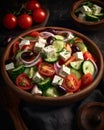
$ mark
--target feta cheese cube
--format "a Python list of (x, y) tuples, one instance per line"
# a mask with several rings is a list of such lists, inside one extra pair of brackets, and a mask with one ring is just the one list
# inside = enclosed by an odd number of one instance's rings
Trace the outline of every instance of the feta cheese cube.
[(41, 37), (39, 37), (38, 42), (41, 43), (46, 44), (46, 39), (45, 39)]
[(72, 33), (68, 33), (68, 39), (70, 39), (74, 38), (74, 35)]
[(63, 77), (64, 77), (69, 74), (70, 74), (70, 68), (64, 65), (63, 64), (59, 71), (59, 75)]
[(36, 86), (34, 86), (31, 92), (33, 95), (36, 94), (37, 94), (41, 95), (42, 93), (42, 91)]
[(82, 13), (79, 13), (78, 18), (81, 20), (85, 20), (85, 17), (86, 15)]
[(6, 70), (10, 70), (15, 68), (14, 65), (14, 63), (12, 62), (10, 63), (5, 65), (6, 69)]
[(47, 46), (43, 48), (43, 52), (47, 57), (51, 57), (56, 53), (54, 47), (52, 45), (48, 45), (50, 46)]
[(101, 11), (103, 9), (99, 6), (95, 4), (93, 6), (93, 11), (94, 15), (98, 15)]
[(43, 78), (37, 71), (33, 77), (33, 80), (37, 83), (42, 80), (43, 80)]
[(88, 13), (92, 14), (92, 11), (88, 6), (84, 5), (81, 7), (81, 12), (85, 14)]
[(38, 52), (42, 50), (45, 46), (45, 44), (41, 42), (36, 42), (34, 47), (34, 51)]
[(71, 56), (71, 52), (70, 52), (65, 49), (63, 49), (63, 51), (59, 53), (59, 55), (62, 59), (64, 61), (68, 60)]
[(30, 45), (30, 41), (25, 39), (21, 41), (19, 45), (20, 50), (24, 45)]
[(54, 86), (58, 85), (62, 85), (63, 81), (63, 78), (57, 75), (55, 75), (52, 81), (52, 83)]
[(84, 59), (83, 54), (82, 52), (76, 52), (73, 54), (76, 58), (76, 60), (83, 60)]

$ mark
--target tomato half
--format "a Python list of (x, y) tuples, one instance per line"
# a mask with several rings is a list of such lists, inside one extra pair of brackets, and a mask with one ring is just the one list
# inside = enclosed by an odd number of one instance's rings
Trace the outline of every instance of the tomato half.
[(39, 64), (38, 69), (38, 70), (41, 75), (48, 76), (53, 76), (55, 73), (55, 69), (53, 65), (45, 62), (43, 62)]
[(29, 36), (35, 37), (39, 36), (39, 32), (35, 31), (33, 31), (29, 33)]
[(85, 60), (90, 60), (95, 62), (96, 60), (95, 59), (89, 51), (86, 51), (86, 53), (85, 51), (83, 55), (84, 59)]
[(29, 45), (23, 45), (21, 49), (22, 51), (25, 50), (29, 50), (34, 51), (34, 43), (32, 42), (31, 41)]
[(16, 79), (16, 85), (20, 88), (24, 90), (28, 90), (32, 88), (33, 86), (33, 85), (30, 78), (24, 73), (20, 74)]
[(89, 85), (93, 82), (93, 75), (92, 77), (91, 73), (86, 73), (88, 74), (83, 75), (81, 79), (81, 87), (83, 88)]
[(63, 83), (63, 87), (69, 92), (74, 92), (78, 90), (80, 86), (80, 84), (76, 76), (72, 75), (67, 75), (64, 79)]

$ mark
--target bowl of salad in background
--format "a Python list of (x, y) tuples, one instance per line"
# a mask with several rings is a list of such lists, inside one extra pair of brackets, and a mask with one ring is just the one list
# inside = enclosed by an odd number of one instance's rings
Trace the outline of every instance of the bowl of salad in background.
[(12, 90), (22, 99), (29, 102), (41, 105), (63, 105), (78, 101), (86, 97), (96, 88), (100, 81), (103, 75), (103, 57), (101, 52), (98, 47), (94, 42), (84, 35), (76, 31), (70, 29), (59, 27), (40, 27), (42, 28), (32, 29), (23, 33), (18, 36), (8, 44), (2, 57), (1, 68), (2, 75), (7, 86)]
[(70, 10), (70, 16), (76, 25), (77, 26), (80, 28), (85, 30), (86, 28), (86, 32), (88, 30), (98, 30), (102, 29), (103, 26), (104, 28), (104, 2), (102, 2), (98, 0), (78, 0), (80, 1), (75, 1), (71, 7)]

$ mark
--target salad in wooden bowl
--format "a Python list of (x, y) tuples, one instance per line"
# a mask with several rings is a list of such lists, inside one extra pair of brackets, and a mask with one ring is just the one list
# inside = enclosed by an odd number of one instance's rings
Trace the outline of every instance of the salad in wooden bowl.
[(73, 30), (68, 29), (59, 27), (44, 27), (40, 28), (34, 29), (21, 34), (14, 39), (7, 47), (3, 55), (2, 59), (1, 68), (2, 74), (7, 85), (11, 89), (22, 99), (26, 101), (32, 102), (37, 104), (48, 105), (61, 105), (71, 103), (82, 99), (85, 97), (95, 89), (99, 83), (102, 77), (103, 73), (103, 57), (98, 47), (94, 42), (84, 35), (80, 33)]

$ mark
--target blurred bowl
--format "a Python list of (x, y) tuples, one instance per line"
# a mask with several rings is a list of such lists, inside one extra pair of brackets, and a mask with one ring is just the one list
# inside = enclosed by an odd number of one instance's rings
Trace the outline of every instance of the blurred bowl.
[[(97, 86), (102, 78), (103, 74), (103, 68), (104, 66), (103, 61), (103, 57), (101, 51), (100, 52), (99, 48), (94, 42), (84, 35), (76, 31), (70, 29), (59, 27), (40, 27), (42, 28), (33, 29), (25, 32), (16, 37), (12, 42), (8, 44), (2, 57), (1, 65), (1, 69), (2, 75), (7, 86), (5, 87), (9, 87), (9, 89), (14, 91), (14, 93), (18, 95), (21, 99), (26, 101), (29, 102), (39, 105), (45, 105), (56, 106), (69, 104), (80, 100), (84, 98), (90, 94)], [(19, 37), (22, 37), (28, 34), (33, 31), (38, 31), (40, 32), (46, 30), (49, 29), (59, 31), (66, 31), (70, 32), (76, 36), (80, 37), (84, 42), (86, 46), (87, 46), (89, 51), (95, 56), (98, 61), (97, 65), (98, 67), (98, 71), (96, 77), (95, 77), (93, 82), (88, 86), (72, 94), (66, 95), (65, 97), (65, 95), (57, 97), (50, 97), (35, 95), (33, 95), (29, 92), (21, 89), (16, 86), (9, 76), (5, 66), (7, 60), (10, 59), (10, 55), (12, 51), (13, 44), (21, 38)]]
[[(104, 2), (97, 0), (88, 0), (90, 1), (84, 0), (77, 0), (79, 1), (75, 1), (70, 8), (70, 16), (73, 21), (77, 27), (82, 29), (83, 30), (87, 31), (88, 30), (92, 30), (93, 31), (102, 29), (104, 26), (104, 18), (98, 21), (94, 21), (94, 22), (83, 20), (79, 19), (77, 15), (76, 16), (75, 12), (82, 4), (82, 3), (86, 2), (90, 2), (95, 4), (103, 8), (101, 9), (104, 9)], [(103, 12), (104, 14), (104, 11)]]

